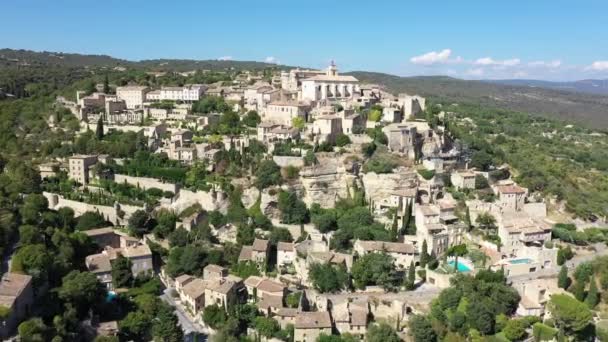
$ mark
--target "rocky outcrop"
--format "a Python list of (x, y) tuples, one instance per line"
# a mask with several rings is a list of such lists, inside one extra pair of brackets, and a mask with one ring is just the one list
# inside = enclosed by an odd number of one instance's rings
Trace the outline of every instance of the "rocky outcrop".
[(357, 168), (352, 161), (347, 161), (347, 157), (345, 158), (333, 153), (326, 154), (317, 154), (318, 163), (313, 166), (303, 168), (300, 172), (300, 179), (302, 186), (304, 195), (302, 199), (309, 206), (317, 202), (321, 207), (326, 208), (334, 207), (336, 200), (347, 197), (347, 192), (357, 177), (354, 172)]
[(416, 187), (417, 185), (417, 175), (414, 170), (403, 168), (396, 168), (393, 173), (381, 174), (377, 174), (373, 172), (363, 174), (361, 178), (368, 202), (378, 202), (387, 197), (396, 190), (400, 189)]

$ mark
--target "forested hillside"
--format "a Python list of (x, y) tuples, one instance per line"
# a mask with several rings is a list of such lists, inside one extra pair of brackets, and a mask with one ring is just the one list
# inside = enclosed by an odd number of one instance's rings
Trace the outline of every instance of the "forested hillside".
[(419, 94), (423, 96), (434, 98), (446, 103), (453, 102), (460, 103), (465, 102), (541, 115), (560, 120), (572, 121), (590, 127), (598, 129), (608, 129), (608, 96), (593, 95), (575, 92), (569, 92), (523, 86), (512, 86), (479, 81), (469, 81), (442, 76), (430, 77), (401, 77), (387, 74), (370, 72), (352, 72), (351, 74), (363, 82), (384, 85), (388, 91), (395, 93)]

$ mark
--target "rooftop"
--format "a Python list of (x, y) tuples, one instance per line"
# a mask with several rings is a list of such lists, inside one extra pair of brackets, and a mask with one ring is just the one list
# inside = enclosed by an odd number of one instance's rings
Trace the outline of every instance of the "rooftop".
[(332, 326), (330, 315), (326, 310), (322, 312), (301, 312), (296, 316), (295, 325), (295, 329), (310, 329), (331, 328)]

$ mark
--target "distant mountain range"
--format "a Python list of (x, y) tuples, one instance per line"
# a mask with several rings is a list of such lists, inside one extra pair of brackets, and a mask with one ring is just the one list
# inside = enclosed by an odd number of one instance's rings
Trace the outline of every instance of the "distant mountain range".
[(349, 73), (363, 82), (384, 85), (389, 92), (396, 93), (402, 93), (417, 94), (436, 99), (442, 102), (467, 102), (541, 115), (568, 121), (574, 121), (593, 128), (608, 129), (608, 96), (588, 93), (518, 85), (512, 85), (495, 82), (464, 80), (445, 76), (413, 77), (402, 77), (381, 73), (356, 71)]
[(566, 82), (558, 82), (535, 80), (513, 79), (515, 80), (487, 80), (486, 82), (502, 84), (506, 85), (534, 87), (552, 89), (567, 91), (572, 91), (595, 94), (608, 95), (608, 79), (604, 80), (591, 79)]
[[(383, 73), (356, 71), (348, 73), (365, 83), (373, 83), (385, 86), (388, 92), (418, 94), (445, 102), (466, 102), (543, 115), (564, 120), (575, 121), (594, 128), (608, 129), (608, 80), (588, 80), (572, 82), (553, 82), (530, 80), (475, 81), (442, 76), (422, 77), (401, 77)], [(5, 74), (10, 75), (22, 73), (25, 68), (36, 74), (40, 70), (70, 68), (76, 70), (93, 67), (126, 67), (159, 71), (224, 70), (258, 70), (266, 68), (289, 69), (293, 67), (254, 61), (163, 59), (136, 61), (130, 61), (105, 55), (90, 55), (50, 52), (37, 52), (26, 50), (0, 49), (0, 71), (6, 70)]]

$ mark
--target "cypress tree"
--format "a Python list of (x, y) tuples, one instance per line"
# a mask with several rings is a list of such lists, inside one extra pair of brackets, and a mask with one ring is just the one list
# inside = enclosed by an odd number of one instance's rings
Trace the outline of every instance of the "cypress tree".
[(392, 226), (391, 229), (391, 234), (394, 240), (396, 241), (398, 237), (398, 217), (396, 212), (394, 215)]
[(96, 136), (98, 140), (102, 140), (104, 136), (104, 129), (102, 117), (100, 115), (100, 117), (97, 123), (96, 132)]
[(103, 91), (105, 94), (109, 94), (110, 93), (110, 89), (108, 76), (106, 73), (104, 80), (103, 87)]
[(468, 207), (467, 208), (465, 220), (466, 225), (467, 223), (467, 229), (470, 231), (472, 227), (470, 213), (470, 211)]
[(576, 299), (579, 301), (583, 302), (585, 299), (585, 283), (580, 281), (577, 281), (574, 285), (572, 289), (572, 292)]
[(591, 277), (590, 282), (590, 286), (589, 290), (585, 299), (585, 304), (591, 309), (592, 309), (598, 304), (599, 300), (599, 295), (596, 283), (594, 277)]
[(563, 288), (561, 289), (566, 289), (569, 287), (570, 283), (570, 278), (568, 277), (568, 273), (567, 268), (564, 264), (564, 266), (562, 266), (558, 275), (558, 287)]
[(414, 289), (415, 279), (415, 265), (413, 261), (412, 261), (408, 269), (407, 279), (405, 283), (405, 286), (407, 290), (412, 290)]
[(430, 260), (430, 257), (428, 253), (428, 246), (426, 240), (424, 240), (422, 246), (422, 250), (420, 256), (420, 263), (421, 267), (425, 268), (427, 264)]

